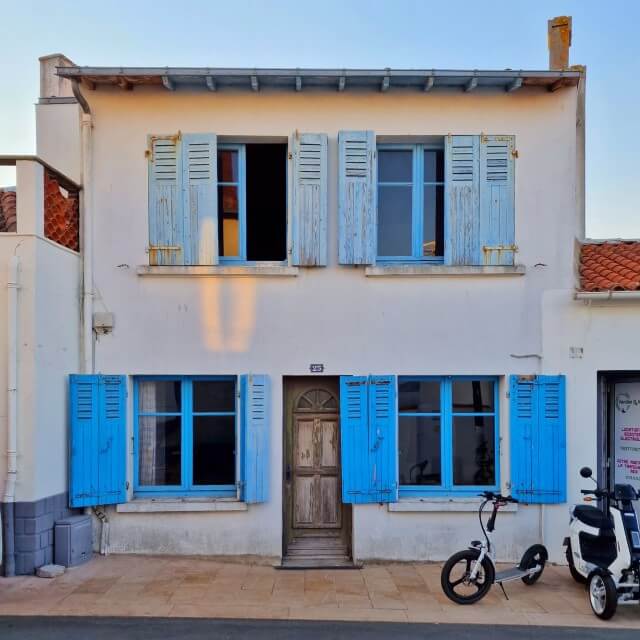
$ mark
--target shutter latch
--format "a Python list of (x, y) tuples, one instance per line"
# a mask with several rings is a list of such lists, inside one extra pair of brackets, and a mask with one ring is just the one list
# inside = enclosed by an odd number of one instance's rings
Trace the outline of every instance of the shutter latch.
[(512, 157), (514, 158), (518, 158), (519, 156), (518, 150), (517, 149), (513, 149), (511, 152)]

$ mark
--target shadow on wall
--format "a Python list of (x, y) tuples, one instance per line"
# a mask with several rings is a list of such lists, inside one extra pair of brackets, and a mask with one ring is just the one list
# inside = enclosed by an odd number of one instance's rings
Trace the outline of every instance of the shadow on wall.
[(206, 347), (211, 351), (239, 353), (248, 351), (256, 326), (256, 283), (251, 280), (225, 282), (215, 279), (203, 279), (200, 287), (201, 305), (203, 310), (202, 319), (202, 332)]

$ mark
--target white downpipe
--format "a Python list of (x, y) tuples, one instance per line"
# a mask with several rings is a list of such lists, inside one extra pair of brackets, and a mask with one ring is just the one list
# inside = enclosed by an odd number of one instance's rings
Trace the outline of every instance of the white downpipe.
[(82, 157), (83, 208), (82, 229), (83, 278), (82, 297), (82, 337), (81, 348), (82, 358), (81, 369), (82, 373), (94, 373), (93, 342), (93, 297), (94, 293), (93, 280), (93, 194), (92, 171), (92, 128), (93, 124), (91, 114), (83, 113), (81, 123)]
[(9, 259), (8, 272), (8, 319), (8, 377), (7, 400), (8, 407), (7, 420), (7, 474), (5, 488), (4, 503), (13, 503), (15, 499), (15, 494), (17, 471), (17, 381), (19, 360), (18, 345), (18, 299), (20, 260), (19, 256), (14, 255)]

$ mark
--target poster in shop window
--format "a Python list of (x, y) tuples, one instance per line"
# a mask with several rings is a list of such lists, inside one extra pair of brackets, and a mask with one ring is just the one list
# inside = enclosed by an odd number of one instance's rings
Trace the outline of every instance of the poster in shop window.
[(640, 382), (626, 382), (615, 384), (614, 431), (615, 472), (615, 483), (631, 484), (640, 492)]

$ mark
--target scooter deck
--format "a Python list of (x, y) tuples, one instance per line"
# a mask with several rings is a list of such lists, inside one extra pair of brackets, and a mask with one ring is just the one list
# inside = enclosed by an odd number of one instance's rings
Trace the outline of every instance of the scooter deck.
[(518, 568), (517, 566), (513, 568), (498, 572), (495, 575), (495, 583), (506, 582), (516, 580), (529, 575), (529, 571), (525, 571)]

